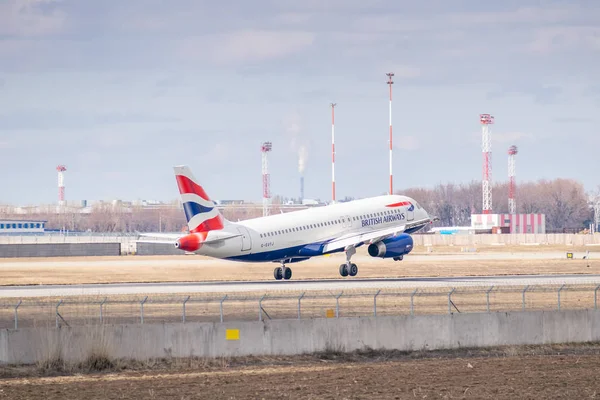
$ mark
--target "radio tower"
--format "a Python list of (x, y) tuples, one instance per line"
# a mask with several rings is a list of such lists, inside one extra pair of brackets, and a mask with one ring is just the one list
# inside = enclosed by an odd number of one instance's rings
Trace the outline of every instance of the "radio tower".
[(60, 207), (65, 205), (65, 193), (64, 176), (64, 172), (67, 170), (65, 165), (57, 165), (56, 169), (58, 173), (58, 197)]
[(389, 86), (389, 194), (392, 195), (393, 193), (393, 180), (392, 159), (392, 150), (393, 146), (392, 135), (392, 84), (394, 83), (392, 78), (395, 74), (391, 72), (385, 74), (389, 77), (387, 83)]
[(516, 214), (516, 203), (515, 198), (516, 188), (515, 175), (516, 177), (515, 168), (515, 164), (516, 156), (518, 152), (517, 146), (511, 145), (508, 151), (508, 164), (509, 186), (509, 194), (508, 198), (509, 214)]
[(494, 117), (489, 114), (480, 114), (480, 121), (482, 128), (482, 142), (483, 164), (482, 195), (483, 199), (482, 210), (482, 214), (491, 214), (492, 210), (492, 190), (491, 185), (492, 169), (491, 150), (490, 125), (494, 123)]
[(262, 169), (263, 191), (263, 216), (266, 216), (270, 214), (270, 196), (271, 198), (270, 189), (270, 176), (268, 170), (268, 162), (267, 153), (272, 150), (272, 142), (264, 142), (261, 147), (262, 157)]
[(331, 103), (330, 106), (331, 106), (332, 116), (332, 203), (335, 203), (336, 198), (335, 185), (335, 145), (334, 124), (334, 111), (336, 104), (337, 103)]

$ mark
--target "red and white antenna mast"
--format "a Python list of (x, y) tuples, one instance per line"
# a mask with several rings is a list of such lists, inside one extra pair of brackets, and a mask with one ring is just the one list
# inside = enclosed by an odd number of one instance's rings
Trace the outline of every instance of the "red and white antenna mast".
[(65, 203), (65, 193), (64, 176), (64, 172), (67, 170), (65, 165), (57, 165), (56, 169), (58, 173), (58, 197), (59, 205), (63, 206)]
[(393, 193), (393, 178), (392, 157), (392, 150), (393, 146), (392, 133), (392, 84), (394, 83), (392, 78), (395, 74), (391, 72), (385, 74), (389, 77), (387, 83), (389, 86), (389, 194), (392, 195)]
[(508, 151), (508, 165), (509, 187), (509, 193), (508, 200), (509, 214), (516, 214), (516, 200), (515, 202), (516, 184), (515, 180), (516, 174), (515, 163), (518, 150), (517, 146), (511, 145)]
[(332, 115), (332, 203), (335, 203), (336, 199), (335, 180), (335, 148), (334, 119), (335, 121), (334, 114), (335, 116), (334, 111), (336, 104), (337, 103), (330, 103)]
[(482, 143), (483, 165), (482, 193), (483, 197), (482, 214), (492, 214), (492, 189), (491, 185), (492, 173), (491, 146), (490, 129), (490, 125), (494, 123), (494, 117), (489, 114), (480, 114), (480, 121), (482, 128)]
[(270, 214), (270, 200), (271, 196), (270, 189), (270, 176), (268, 170), (268, 160), (267, 153), (272, 150), (272, 142), (264, 142), (261, 147), (262, 157), (262, 170), (263, 192), (263, 216), (266, 216)]

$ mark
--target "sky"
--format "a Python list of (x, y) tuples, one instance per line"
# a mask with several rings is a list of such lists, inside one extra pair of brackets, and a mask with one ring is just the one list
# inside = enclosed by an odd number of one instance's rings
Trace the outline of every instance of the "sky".
[(507, 181), (507, 148), (517, 144), (517, 181), (558, 178), (577, 178), (589, 191), (600, 185), (600, 78), (600, 1), (507, 0), (500, 2), (469, 0), (384, 1), (380, 0), (230, 0), (214, 1), (120, 0), (86, 1), (64, 0), (0, 0), (0, 204), (24, 205), (57, 202), (56, 165), (65, 164), (66, 200), (172, 200), (178, 197), (172, 166), (187, 164), (212, 198), (258, 200), (262, 197), (261, 142), (271, 141), (274, 149), (269, 154), (272, 194), (298, 198), (302, 163), (306, 198), (331, 199), (331, 106), (335, 106), (336, 178), (337, 198), (376, 196), (388, 191), (389, 89), (385, 73), (393, 72), (394, 189), (481, 180), (482, 167), (480, 113), (491, 113), (496, 118), (492, 130), (493, 181)]

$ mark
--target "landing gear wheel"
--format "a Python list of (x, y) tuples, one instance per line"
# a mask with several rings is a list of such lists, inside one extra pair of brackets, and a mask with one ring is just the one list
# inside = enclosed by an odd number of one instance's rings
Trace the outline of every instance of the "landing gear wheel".
[(274, 270), (274, 276), (276, 280), (281, 280), (283, 277), (283, 271), (282, 267), (276, 267)]
[(397, 261), (401, 261), (403, 260), (403, 256), (397, 256), (392, 258), (394, 259), (392, 260)]
[(351, 276), (356, 276), (358, 272), (358, 268), (356, 264), (352, 263), (349, 267), (348, 270), (348, 274)]
[(339, 272), (342, 277), (344, 277), (348, 276), (349, 271), (348, 270), (348, 266), (345, 264), (341, 264), (339, 268)]
[(292, 272), (291, 268), (287, 267), (283, 267), (283, 277), (285, 280), (289, 280), (292, 276)]

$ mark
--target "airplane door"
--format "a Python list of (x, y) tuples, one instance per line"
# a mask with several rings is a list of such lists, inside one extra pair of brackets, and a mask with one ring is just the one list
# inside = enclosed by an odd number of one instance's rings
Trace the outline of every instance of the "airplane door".
[(406, 213), (407, 221), (411, 221), (414, 220), (414, 212), (415, 206), (412, 204), (410, 204), (408, 208)]
[(345, 227), (350, 229), (351, 227), (352, 229), (352, 218), (349, 216), (345, 216), (346, 221), (345, 223)]
[(237, 229), (241, 235), (242, 243), (241, 251), (248, 251), (250, 250), (252, 246), (251, 237), (247, 228), (243, 227), (238, 227)]

